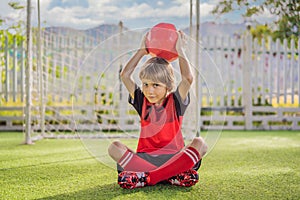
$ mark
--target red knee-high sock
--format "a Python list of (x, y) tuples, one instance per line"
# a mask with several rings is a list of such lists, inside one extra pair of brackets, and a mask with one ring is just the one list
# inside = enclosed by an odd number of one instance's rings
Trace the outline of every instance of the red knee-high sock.
[(180, 173), (188, 170), (192, 168), (200, 159), (200, 155), (197, 150), (192, 147), (188, 147), (188, 148), (174, 156), (164, 164), (155, 170), (149, 171), (150, 181), (149, 185), (153, 185), (168, 178)]
[(118, 163), (125, 171), (143, 172), (153, 170), (157, 168), (158, 167), (154, 165), (141, 158), (135, 154), (128, 150), (127, 150), (123, 156), (121, 158)]

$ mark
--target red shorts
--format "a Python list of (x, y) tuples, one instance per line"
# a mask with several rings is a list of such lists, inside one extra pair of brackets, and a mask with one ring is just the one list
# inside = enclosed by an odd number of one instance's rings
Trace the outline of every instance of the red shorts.
[[(176, 154), (169, 154), (155, 155), (151, 155), (147, 153), (136, 153), (139, 157), (156, 166), (159, 167), (165, 163), (171, 158)], [(197, 162), (193, 168), (194, 170), (198, 170), (199, 169), (201, 164), (201, 160), (198, 162)], [(118, 172), (119, 173), (125, 170), (121, 167), (121, 166), (117, 164), (117, 168)]]

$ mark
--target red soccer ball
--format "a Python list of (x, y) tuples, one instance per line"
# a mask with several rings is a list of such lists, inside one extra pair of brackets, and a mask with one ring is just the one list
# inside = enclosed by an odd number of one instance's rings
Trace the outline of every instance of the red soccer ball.
[(170, 62), (178, 58), (178, 54), (176, 50), (176, 44), (178, 37), (177, 31), (175, 26), (173, 24), (165, 23), (159, 23), (150, 29), (146, 36), (146, 47), (150, 55), (163, 58)]

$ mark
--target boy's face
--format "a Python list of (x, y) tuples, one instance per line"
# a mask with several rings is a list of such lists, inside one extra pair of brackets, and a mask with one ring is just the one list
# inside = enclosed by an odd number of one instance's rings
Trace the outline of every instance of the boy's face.
[(146, 79), (142, 79), (142, 90), (145, 96), (149, 102), (158, 105), (160, 105), (166, 97), (168, 91), (166, 85), (162, 83), (158, 82), (154, 82), (150, 80)]

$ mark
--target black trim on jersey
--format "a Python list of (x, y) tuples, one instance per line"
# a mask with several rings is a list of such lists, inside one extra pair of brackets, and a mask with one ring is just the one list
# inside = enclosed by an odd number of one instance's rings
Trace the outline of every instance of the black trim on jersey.
[(142, 110), (144, 95), (139, 87), (136, 84), (136, 88), (134, 92), (134, 98), (131, 97), (131, 95), (129, 95), (128, 102), (135, 108), (139, 115), (140, 117), (142, 114)]
[(187, 98), (186, 96), (185, 102), (183, 102), (181, 96), (180, 96), (178, 88), (177, 89), (173, 94), (174, 94), (174, 99), (177, 115), (178, 116), (183, 116), (187, 108), (190, 103), (190, 93), (188, 93)]
[[(174, 93), (173, 91), (173, 95), (176, 111), (177, 117), (182, 116), (183, 116), (190, 102), (190, 95), (188, 92), (188, 97), (187, 95), (186, 99), (184, 103), (181, 98), (179, 92), (177, 87), (177, 89)], [(129, 95), (128, 102), (135, 108), (139, 115), (140, 116), (142, 116), (142, 110), (144, 98), (144, 95), (140, 88), (136, 85), (136, 88), (134, 92), (134, 98), (131, 97), (131, 95)], [(150, 107), (145, 109), (149, 110), (145, 117), (146, 120), (152, 110), (152, 108), (153, 107), (149, 106)], [(165, 107), (167, 103), (167, 101), (165, 101), (163, 105), (163, 107)]]

